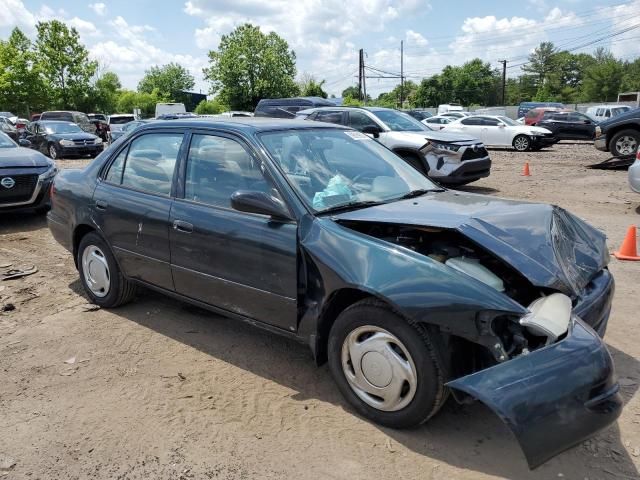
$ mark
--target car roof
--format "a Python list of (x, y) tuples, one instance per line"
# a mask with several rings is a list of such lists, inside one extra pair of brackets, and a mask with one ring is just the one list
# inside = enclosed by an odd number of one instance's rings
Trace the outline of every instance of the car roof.
[(149, 122), (149, 125), (141, 128), (156, 128), (159, 126), (163, 128), (181, 127), (194, 128), (224, 128), (239, 131), (246, 133), (258, 133), (268, 131), (323, 128), (345, 129), (346, 127), (334, 124), (326, 124), (319, 122), (310, 122), (305, 120), (287, 119), (264, 117), (228, 117), (223, 119), (201, 118), (192, 118)]
[(133, 113), (129, 114), (124, 113), (122, 114), (112, 114), (108, 116), (110, 117), (134, 117), (134, 115)]
[(346, 111), (353, 110), (361, 110), (374, 112), (377, 111), (397, 111), (402, 113), (406, 113), (398, 110), (384, 107), (374, 107), (352, 106), (325, 106), (321, 107), (313, 107), (300, 111), (296, 113), (311, 113), (316, 111), (331, 110), (333, 111), (338, 110), (342, 110)]
[(57, 120), (41, 120), (36, 123), (45, 124), (58, 124), (73, 125), (77, 125), (76, 123), (72, 122)]
[(70, 110), (55, 110), (51, 111), (48, 111), (42, 112), (41, 116), (42, 115), (48, 113), (67, 113), (84, 114), (83, 112)]

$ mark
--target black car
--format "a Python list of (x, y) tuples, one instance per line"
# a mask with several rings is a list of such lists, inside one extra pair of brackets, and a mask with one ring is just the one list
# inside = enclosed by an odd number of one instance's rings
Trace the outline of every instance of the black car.
[[(54, 162), (40, 153), (19, 145), (6, 135), (0, 132), (0, 213), (12, 211), (34, 209), (38, 211), (46, 211), (50, 205), (49, 193), (52, 180), (57, 173), (57, 169)], [(19, 142), (26, 146), (29, 142), (23, 139)]]
[(341, 392), (360, 414), (382, 425), (397, 428), (415, 426), (434, 416), (451, 392), (458, 401), (478, 398), (498, 414), (514, 432), (533, 467), (615, 421), (622, 407), (611, 358), (603, 341), (613, 294), (613, 279), (606, 267), (609, 257), (604, 234), (561, 208), (446, 190), (433, 183), (379, 143), (355, 130), (314, 121), (235, 119), (217, 122), (201, 120), (155, 122), (139, 127), (82, 170), (64, 170), (56, 177), (49, 227), (55, 239), (73, 254), (85, 292), (93, 303), (109, 309), (131, 300), (140, 285), (309, 344), (317, 363), (327, 362)]
[(585, 114), (573, 111), (550, 111), (544, 113), (542, 120), (537, 123), (537, 126), (544, 128), (552, 132), (554, 137), (558, 140), (593, 140), (595, 135), (596, 122)]
[(598, 150), (611, 152), (611, 154), (617, 157), (622, 156), (630, 156), (636, 153), (640, 145), (640, 107), (626, 113), (615, 116), (598, 124), (595, 130), (595, 140), (594, 145)]
[(87, 133), (80, 128), (77, 124), (73, 123), (58, 121), (38, 121), (30, 124), (26, 139), (30, 141), (33, 148), (48, 155), (53, 159), (77, 156), (84, 156), (88, 155), (94, 157), (100, 153), (103, 149), (103, 143), (102, 139), (95, 135)]
[(329, 106), (335, 106), (335, 103), (320, 97), (297, 97), (293, 98), (267, 99), (259, 100), (254, 113), (255, 117), (288, 118), (294, 118), (297, 112), (303, 110), (311, 108)]
[(414, 118), (420, 121), (424, 120), (433, 116), (433, 114), (426, 110), (417, 109), (413, 109), (411, 110), (407, 110), (406, 113), (410, 115)]

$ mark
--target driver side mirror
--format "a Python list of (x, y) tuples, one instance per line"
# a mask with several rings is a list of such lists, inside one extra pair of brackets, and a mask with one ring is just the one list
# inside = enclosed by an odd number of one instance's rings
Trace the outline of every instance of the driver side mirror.
[(380, 127), (372, 125), (367, 125), (369, 126), (365, 126), (361, 131), (363, 133), (371, 135), (375, 138), (379, 138), (381, 131)]
[(32, 145), (31, 141), (25, 138), (20, 138), (18, 141), (19, 146), (27, 148), (31, 147)]
[(248, 213), (253, 213), (267, 215), (280, 220), (292, 220), (291, 216), (284, 204), (278, 199), (265, 193), (260, 191), (242, 190), (238, 190), (231, 195), (231, 206), (236, 210)]

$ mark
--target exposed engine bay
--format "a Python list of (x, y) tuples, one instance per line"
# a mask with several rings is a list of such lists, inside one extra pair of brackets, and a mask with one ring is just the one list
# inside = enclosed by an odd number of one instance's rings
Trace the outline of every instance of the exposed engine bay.
[[(506, 295), (527, 308), (529, 312), (520, 318), (510, 315), (496, 315), (485, 318), (480, 314), (477, 321), (480, 333), (487, 338), (498, 338), (501, 342), (484, 345), (490, 353), (489, 358), (484, 358), (487, 352), (479, 352), (479, 357), (473, 363), (461, 369), (466, 372), (474, 371), (515, 358), (560, 340), (567, 333), (572, 313), (572, 299), (563, 294), (535, 286), (521, 274), (504, 262), (456, 231), (439, 228), (411, 226), (380, 223), (341, 221), (342, 225), (393, 244), (407, 248), (473, 278)], [(471, 345), (467, 344), (461, 348), (467, 351)]]

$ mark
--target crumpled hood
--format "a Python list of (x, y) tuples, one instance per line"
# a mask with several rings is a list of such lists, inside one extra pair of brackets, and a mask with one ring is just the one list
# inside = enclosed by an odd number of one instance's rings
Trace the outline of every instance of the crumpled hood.
[(393, 131), (384, 133), (392, 138), (407, 144), (412, 144), (417, 148), (424, 146), (427, 141), (440, 142), (479, 142), (479, 140), (471, 136), (465, 134), (453, 133), (438, 131), (403, 132), (396, 132)]
[(339, 214), (333, 217), (337, 220), (387, 223), (455, 229), (513, 267), (535, 285), (554, 289), (572, 295), (578, 295), (591, 278), (608, 263), (608, 254), (605, 235), (570, 213), (556, 206), (515, 201), (482, 195), (446, 191), (428, 193), (423, 196)]
[(31, 149), (19, 147), (17, 148), (0, 148), (0, 169), (7, 168), (19, 168), (42, 167), (47, 167), (51, 165), (51, 161), (49, 159), (39, 152)]

